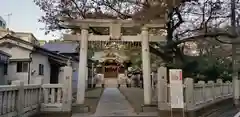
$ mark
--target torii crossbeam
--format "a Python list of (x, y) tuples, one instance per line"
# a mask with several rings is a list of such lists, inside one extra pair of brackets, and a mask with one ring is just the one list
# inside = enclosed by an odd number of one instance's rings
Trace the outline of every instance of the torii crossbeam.
[[(85, 80), (87, 76), (87, 68), (86, 70), (87, 63), (87, 59), (88, 41), (113, 41), (111, 40), (118, 41), (127, 41), (131, 42), (135, 41), (137, 42), (141, 42), (142, 50), (142, 64), (144, 83), (144, 104), (148, 105), (151, 104), (151, 91), (152, 93), (151, 84), (151, 80), (150, 75), (151, 77), (150, 59), (149, 46), (149, 41), (159, 42), (160, 41), (165, 41), (165, 36), (163, 35), (149, 35), (149, 28), (163, 28), (164, 26), (163, 22), (161, 21), (149, 22), (148, 24), (138, 23), (140, 22), (135, 22), (132, 20), (109, 20), (97, 19), (71, 20), (64, 18), (62, 18), (62, 26), (66, 27), (67, 28), (81, 29), (81, 33), (76, 35), (65, 36), (65, 40), (79, 40), (81, 41), (80, 48), (80, 55), (79, 70), (78, 87), (77, 100), (77, 104), (82, 104), (84, 103), (85, 85)], [(88, 29), (90, 27), (109, 27), (109, 35), (99, 35), (89, 34)], [(134, 35), (130, 35), (132, 36), (122, 34), (121, 29), (125, 27), (137, 27), (141, 28), (141, 34)]]

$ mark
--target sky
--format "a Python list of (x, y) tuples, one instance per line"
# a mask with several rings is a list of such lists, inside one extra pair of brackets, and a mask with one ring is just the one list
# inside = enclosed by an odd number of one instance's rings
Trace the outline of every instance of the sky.
[[(45, 25), (42, 23), (38, 22), (38, 20), (44, 13), (37, 7), (33, 1), (34, 0), (1, 0), (0, 5), (0, 16), (1, 16), (5, 19), (7, 23), (7, 27), (16, 32), (26, 32), (33, 33), (36, 38), (40, 40), (52, 40), (57, 38), (58, 37), (51, 35), (53, 34), (45, 35), (44, 33), (45, 31), (40, 29), (40, 28), (44, 28)], [(13, 14), (9, 17), (9, 21), (7, 14)], [(57, 35), (56, 32), (55, 35)]]

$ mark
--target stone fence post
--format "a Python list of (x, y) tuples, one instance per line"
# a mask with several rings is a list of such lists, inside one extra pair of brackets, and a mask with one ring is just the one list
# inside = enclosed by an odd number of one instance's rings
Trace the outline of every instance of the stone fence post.
[(24, 82), (19, 80), (15, 80), (17, 81), (12, 81), (12, 85), (14, 85), (18, 86), (18, 95), (17, 93), (18, 97), (17, 95), (16, 105), (17, 115), (18, 117), (22, 117), (24, 113), (24, 109), (23, 111), (24, 107), (24, 99), (25, 101), (24, 96)]
[(219, 90), (218, 95), (216, 95), (216, 99), (217, 98), (222, 95), (223, 95), (223, 80), (221, 79), (217, 79), (215, 85), (219, 87), (220, 87)]
[(217, 78), (216, 83), (222, 84), (223, 82), (223, 80), (222, 79), (218, 79)]
[(72, 67), (70, 66), (66, 66), (62, 68), (63, 70), (63, 81), (62, 79), (63, 83), (62, 81), (63, 85), (63, 104), (62, 108), (63, 112), (69, 112), (71, 111), (72, 101)]
[(44, 80), (41, 76), (40, 78), (36, 79), (35, 85), (36, 84), (40, 85), (40, 88), (38, 92), (37, 91), (38, 99), (38, 101), (37, 99), (38, 103), (38, 108), (40, 112), (41, 108), (41, 104), (44, 98), (42, 86), (44, 82)]
[(170, 109), (168, 107), (168, 102), (166, 101), (168, 101), (167, 97), (168, 99), (167, 90), (168, 86), (167, 85), (166, 74), (167, 70), (166, 67), (159, 67), (157, 73), (158, 71), (157, 78), (158, 76), (157, 80), (158, 78), (157, 82), (158, 98), (158, 109), (161, 110), (166, 110)]
[(211, 95), (213, 102), (216, 98), (214, 97), (216, 97), (216, 93), (215, 82), (211, 80), (206, 83), (210, 86), (211, 86)]
[(186, 108), (191, 110), (192, 108), (193, 110), (194, 104), (194, 96), (193, 98), (194, 94), (193, 95), (194, 91), (194, 80), (191, 78), (186, 78), (184, 79), (185, 91), (185, 98)]
[(202, 88), (202, 92), (205, 92), (203, 93), (202, 94), (202, 101), (206, 101), (207, 97), (206, 99), (206, 92), (205, 94), (206, 90), (206, 87), (205, 89), (206, 85), (206, 82), (201, 80), (200, 81), (199, 80), (197, 84), (199, 84)]

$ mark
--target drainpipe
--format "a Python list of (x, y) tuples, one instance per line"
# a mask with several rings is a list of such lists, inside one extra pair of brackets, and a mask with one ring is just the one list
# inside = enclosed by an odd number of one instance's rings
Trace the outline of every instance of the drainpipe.
[(32, 56), (32, 51), (29, 55), (30, 60), (28, 70), (28, 84), (30, 84), (30, 80), (31, 72), (31, 68)]

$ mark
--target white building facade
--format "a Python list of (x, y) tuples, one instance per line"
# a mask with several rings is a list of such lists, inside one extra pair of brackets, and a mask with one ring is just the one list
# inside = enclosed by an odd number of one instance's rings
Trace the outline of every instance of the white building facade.
[(6, 22), (0, 15), (0, 28), (1, 28), (5, 29), (6, 27)]
[(40, 47), (39, 46), (19, 38), (14, 37), (10, 35), (6, 35), (0, 39), (0, 50), (1, 50), (11, 55), (11, 57), (9, 60), (8, 71), (6, 75), (5, 74), (5, 79), (7, 79), (7, 82), (11, 82), (15, 80), (20, 80), (24, 81), (25, 84), (34, 84), (38, 82), (43, 79), (43, 83), (47, 84), (48, 83), (58, 83), (59, 79), (58, 80), (59, 77), (60, 67), (65, 66), (69, 58), (64, 56), (47, 50)]

